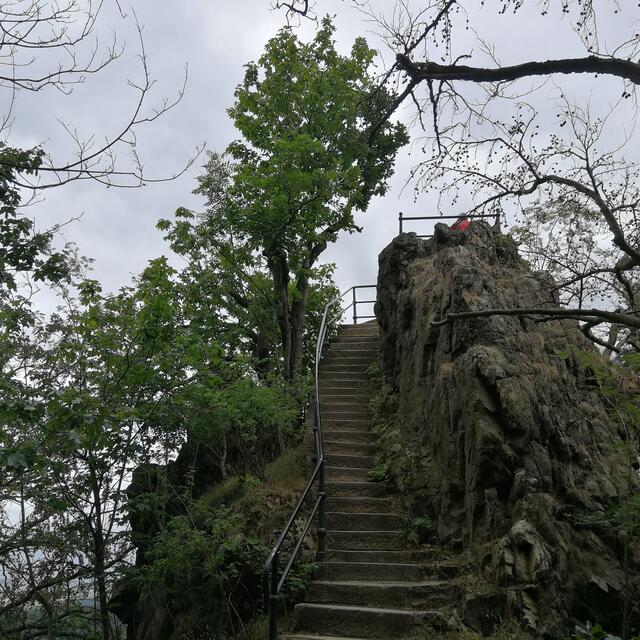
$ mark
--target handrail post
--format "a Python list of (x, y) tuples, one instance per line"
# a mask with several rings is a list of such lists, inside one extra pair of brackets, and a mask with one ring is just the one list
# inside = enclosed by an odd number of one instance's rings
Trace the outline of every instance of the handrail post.
[(278, 565), (279, 553), (277, 550), (273, 557), (271, 567), (269, 606), (269, 640), (277, 640), (277, 626), (278, 604)]
[(318, 526), (317, 530), (318, 540), (318, 553), (325, 552), (326, 542), (325, 513), (325, 500), (326, 496), (325, 485), (325, 467), (323, 459), (319, 472), (319, 492), (320, 502), (318, 512)]
[(399, 214), (399, 234), (402, 234), (403, 232), (403, 212), (400, 211)]
[(314, 443), (314, 453), (312, 457), (313, 462), (317, 464), (319, 453), (319, 416), (317, 408), (317, 401), (316, 397), (317, 391), (315, 388), (313, 393), (314, 397), (314, 408), (313, 429)]
[(352, 289), (353, 312), (353, 321), (354, 325), (357, 324), (357, 309), (356, 292), (356, 288), (355, 285)]

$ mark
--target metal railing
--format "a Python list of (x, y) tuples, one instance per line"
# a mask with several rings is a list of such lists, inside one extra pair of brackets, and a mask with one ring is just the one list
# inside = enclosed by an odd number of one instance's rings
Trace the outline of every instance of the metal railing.
[[(319, 368), (326, 339), (331, 323), (341, 319), (347, 311), (353, 307), (353, 316), (354, 324), (360, 319), (374, 316), (357, 316), (357, 305), (375, 301), (357, 300), (356, 289), (374, 289), (377, 285), (358, 285), (349, 289), (325, 306), (316, 345), (314, 371), (315, 380), (314, 415), (313, 429), (315, 452), (315, 467), (293, 511), (268, 556), (263, 569), (263, 587), (264, 609), (269, 618), (269, 640), (277, 640), (277, 620), (282, 589), (317, 513), (317, 523), (318, 553), (322, 553), (325, 549), (326, 530), (325, 525), (324, 500), (326, 496), (325, 489), (325, 464), (320, 407)], [(280, 571), (280, 557), (283, 545), (294, 524), (302, 512), (304, 504), (317, 482), (317, 495), (310, 513), (281, 573)], [(346, 307), (342, 307), (342, 301), (351, 292), (353, 301)], [(339, 313), (332, 312), (339, 305)]]
[(357, 324), (359, 319), (371, 319), (375, 318), (375, 315), (358, 315), (357, 313), (358, 305), (367, 304), (372, 304), (376, 302), (375, 300), (357, 300), (357, 290), (362, 289), (376, 289), (377, 285), (358, 285), (352, 287), (339, 296), (342, 300), (350, 291), (352, 294), (352, 299), (349, 305), (341, 310), (343, 315), (352, 308), (353, 308), (352, 314), (353, 324)]
[[(499, 229), (500, 223), (500, 213), (484, 214), (473, 214), (458, 216), (439, 215), (435, 216), (405, 216), (403, 212), (399, 212), (399, 232), (400, 234), (404, 232), (403, 227), (403, 222), (409, 220), (456, 220), (461, 218), (474, 219), (485, 219), (487, 218), (494, 219), (496, 225)], [(428, 238), (433, 237), (433, 234), (428, 234), (424, 235), (417, 235), (421, 238)]]

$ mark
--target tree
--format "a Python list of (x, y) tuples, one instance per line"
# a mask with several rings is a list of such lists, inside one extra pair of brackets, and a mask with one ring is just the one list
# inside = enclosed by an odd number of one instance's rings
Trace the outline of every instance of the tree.
[(230, 144), (224, 157), (211, 155), (197, 192), (205, 196), (211, 236), (217, 245), (226, 247), (229, 254), (245, 256), (239, 262), (264, 261), (271, 280), (270, 293), (274, 300), (282, 353), (282, 368), (285, 379), (292, 380), (300, 371), (310, 276), (322, 253), (341, 231), (355, 232), (354, 211), (365, 211), (372, 196), (384, 194), (398, 148), (407, 141), (403, 125), (384, 123), (372, 135), (369, 130), (386, 110), (392, 98), (385, 89), (378, 87), (369, 72), (375, 53), (361, 37), (355, 41), (350, 56), (342, 56), (336, 51), (331, 20), (325, 17), (313, 41), (302, 44), (289, 28), (282, 29), (268, 44), (257, 64), (248, 64), (243, 83), (236, 90), (236, 103), (228, 110), (243, 138)]
[[(534, 225), (541, 209), (554, 211), (563, 221), (559, 228), (573, 235), (586, 224), (599, 233), (593, 248), (607, 252), (607, 260), (566, 275), (569, 280), (559, 283), (560, 290), (578, 283), (592, 293), (593, 306), (554, 310), (519, 310), (540, 320), (579, 318), (585, 332), (609, 350), (621, 347), (604, 338), (610, 326), (628, 337), (638, 329), (638, 270), (640, 266), (640, 240), (638, 233), (637, 163), (623, 156), (623, 146), (630, 140), (610, 131), (640, 81), (637, 53), (640, 39), (632, 28), (613, 45), (598, 36), (599, 11), (627, 12), (627, 24), (633, 24), (632, 6), (598, 9), (594, 3), (568, 0), (556, 8), (545, 2), (538, 5), (543, 16), (563, 15), (579, 36), (586, 52), (583, 57), (531, 60), (512, 65), (500, 64), (493, 45), (478, 35), (474, 52), (468, 43), (469, 13), (490, 11), (491, 3), (478, 8), (459, 0), (437, 0), (413, 12), (407, 3), (399, 2), (391, 17), (376, 16), (384, 37), (397, 56), (385, 79), (402, 78), (403, 87), (387, 112), (391, 114), (404, 102), (411, 99), (416, 108), (416, 123), (424, 132), (420, 143), (426, 157), (411, 172), (418, 191), (437, 191), (441, 210), (448, 212), (464, 203), (461, 213), (477, 212), (502, 213), (519, 216), (521, 228)], [(547, 102), (536, 102), (536, 89), (521, 82), (533, 77), (561, 79), (562, 75), (575, 73), (621, 78), (620, 99), (609, 112), (595, 117), (587, 105), (574, 104), (559, 87), (551, 114)], [(624, 293), (621, 306), (612, 307), (596, 295), (603, 278)], [(509, 0), (493, 4), (502, 21), (529, 8), (532, 3)], [(571, 255), (555, 254), (554, 261), (579, 265), (583, 259), (577, 244), (568, 235), (562, 249)], [(447, 316), (444, 321), (501, 312), (494, 309)], [(522, 25), (512, 21), (508, 28), (518, 30)], [(604, 334), (594, 335), (595, 327), (605, 328)], [(533, 244), (526, 248), (530, 256), (535, 253)]]
[[(133, 285), (106, 295), (95, 280), (78, 281), (78, 298), (64, 290), (64, 306), (49, 318), (34, 312), (26, 301), (18, 308), (19, 296), (0, 307), (0, 318), (11, 331), (0, 334), (0, 526), (0, 636), (19, 639), (21, 632), (41, 632), (55, 638), (73, 626), (96, 621), (101, 640), (116, 637), (108, 604), (115, 580), (130, 566), (133, 543), (127, 526), (129, 517), (151, 513), (159, 531), (165, 524), (162, 505), (192, 500), (191, 481), (198, 451), (205, 452), (208, 476), (220, 482), (228, 475), (262, 474), (264, 467), (280, 454), (284, 445), (299, 435), (302, 398), (273, 374), (258, 376), (241, 344), (215, 313), (218, 297), (202, 296), (204, 284), (188, 280), (193, 270), (178, 274), (161, 258), (152, 261)], [(129, 502), (127, 488), (135, 471), (153, 467), (167, 482), (171, 459), (181, 450), (179, 495), (142, 495)], [(95, 600), (97, 605), (86, 610), (76, 604), (83, 596)]]
[[(66, 0), (62, 3), (45, 0), (20, 0), (0, 8), (0, 26), (3, 36), (0, 42), (0, 56), (5, 72), (0, 77), (0, 89), (9, 96), (5, 112), (0, 115), (0, 134), (3, 144), (0, 154), (0, 167), (3, 179), (18, 187), (38, 190), (60, 186), (72, 181), (90, 179), (107, 185), (138, 186), (158, 180), (145, 175), (136, 144), (136, 131), (161, 117), (181, 101), (185, 86), (181, 87), (174, 100), (164, 99), (156, 107), (148, 104), (153, 83), (140, 26), (132, 10), (133, 24), (139, 37), (140, 78), (127, 80), (127, 86), (137, 92), (129, 118), (123, 122), (119, 132), (99, 143), (94, 135), (82, 139), (71, 122), (62, 122), (76, 148), (75, 157), (64, 160), (53, 157), (44, 149), (18, 149), (8, 141), (10, 126), (20, 94), (26, 92), (39, 93), (54, 89), (70, 96), (76, 87), (118, 61), (125, 52), (115, 33), (111, 41), (104, 44), (96, 34), (96, 26), (106, 9), (104, 0)], [(115, 0), (113, 6), (123, 20), (128, 18)], [(127, 153), (128, 161), (117, 158), (120, 151)], [(176, 175), (180, 175), (193, 163), (193, 158)], [(32, 160), (34, 153), (37, 157), (36, 165)]]

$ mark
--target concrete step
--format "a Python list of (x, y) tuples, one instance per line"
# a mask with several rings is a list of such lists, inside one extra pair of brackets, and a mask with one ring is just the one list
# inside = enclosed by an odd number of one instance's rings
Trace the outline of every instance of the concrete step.
[(302, 633), (290, 633), (280, 634), (279, 632), (278, 637), (281, 640), (365, 640), (367, 639), (350, 638), (346, 638), (343, 636), (331, 636), (314, 634), (310, 635)]
[(379, 332), (376, 334), (371, 333), (370, 335), (362, 336), (342, 334), (339, 334), (331, 340), (330, 345), (347, 343), (352, 341), (355, 342), (367, 342), (373, 344), (379, 344), (380, 340)]
[(379, 550), (385, 551), (390, 550), (399, 550), (406, 547), (406, 533), (399, 531), (356, 531), (330, 530), (327, 534), (327, 549), (348, 550), (366, 550), (370, 551)]
[(322, 360), (321, 367), (331, 367), (335, 365), (355, 365), (367, 367), (374, 361), (374, 355), (350, 355), (356, 352), (331, 352)]
[(387, 513), (395, 513), (396, 509), (396, 504), (393, 499), (389, 498), (353, 497), (337, 497), (330, 495), (325, 499), (325, 508), (327, 512), (354, 513), (374, 513), (378, 514)]
[[(351, 497), (365, 498), (372, 497), (383, 497), (388, 495), (388, 489), (383, 484), (366, 480), (347, 480), (331, 479), (328, 473), (327, 467), (327, 475), (326, 490), (327, 494), (330, 498)], [(362, 470), (357, 471), (362, 472)]]
[(349, 531), (390, 531), (402, 529), (402, 520), (398, 515), (393, 513), (341, 512), (327, 512), (327, 528)]
[(345, 454), (353, 456), (373, 456), (378, 450), (378, 446), (372, 443), (354, 442), (335, 440), (327, 438), (325, 433), (323, 431), (324, 439), (324, 451), (328, 454)]
[(343, 339), (338, 339), (331, 342), (327, 354), (345, 353), (370, 356), (374, 358), (379, 354), (380, 344), (379, 339), (372, 339), (368, 338), (356, 339), (351, 338), (347, 340)]
[(435, 611), (412, 611), (366, 607), (357, 607), (328, 604), (302, 603), (295, 606), (295, 616), (294, 631), (328, 635), (340, 635), (351, 638), (395, 638), (407, 636), (418, 627), (427, 625), (433, 629), (446, 631), (449, 627), (446, 613)]
[(321, 417), (322, 422), (323, 434), (327, 431), (356, 431), (367, 434), (372, 438), (372, 426), (370, 420), (344, 420), (328, 419)]
[[(325, 444), (331, 441), (337, 443), (342, 442), (347, 443), (360, 443), (367, 444), (375, 442), (375, 434), (370, 430), (357, 430), (335, 429), (323, 428), (323, 436)], [(325, 426), (323, 422), (323, 427)]]
[(358, 468), (372, 470), (376, 463), (376, 459), (374, 456), (366, 455), (353, 455), (347, 454), (327, 453), (325, 456), (327, 466), (336, 467)]
[(350, 408), (345, 407), (340, 409), (336, 408), (325, 410), (320, 413), (322, 419), (326, 421), (337, 420), (370, 420), (371, 418), (370, 414), (366, 405), (360, 407), (352, 405)]
[(402, 609), (435, 609), (451, 607), (462, 597), (462, 591), (459, 586), (446, 581), (428, 581), (406, 582), (382, 581), (378, 582), (364, 581), (318, 580), (310, 583), (305, 596), (307, 602), (316, 603), (337, 603), (354, 606), (378, 606)]
[(318, 554), (318, 561), (353, 562), (378, 562), (403, 563), (425, 563), (432, 562), (439, 552), (432, 550), (376, 550), (372, 551), (366, 550), (346, 550), (334, 549), (332, 550), (327, 550)]
[[(341, 581), (369, 581), (414, 582), (424, 580), (425, 572), (421, 564), (406, 564), (374, 562), (367, 563), (353, 562), (323, 562), (318, 565), (316, 576), (318, 580)], [(365, 602), (360, 603), (345, 603), (348, 604), (368, 604)], [(331, 600), (335, 602), (342, 602), (339, 600)]]
[(370, 379), (365, 369), (353, 371), (355, 370), (335, 370), (335, 368), (321, 368), (319, 372), (320, 386), (324, 382), (330, 382), (332, 386), (337, 386), (345, 384), (359, 383), (362, 387), (368, 387), (370, 383)]
[(352, 407), (349, 409), (346, 408), (342, 410), (334, 408), (330, 410), (320, 411), (321, 418), (326, 421), (337, 420), (365, 420), (370, 419), (370, 415), (367, 406), (357, 407)]
[(362, 323), (357, 325), (345, 326), (341, 327), (338, 333), (338, 338), (356, 337), (379, 338), (380, 333), (377, 325), (366, 326)]
[(321, 381), (319, 387), (321, 401), (330, 401), (333, 399), (342, 398), (346, 400), (352, 399), (358, 402), (370, 401), (371, 396), (368, 381), (365, 386), (360, 386), (352, 387), (350, 382), (342, 383), (332, 387), (328, 386)]
[(331, 407), (354, 406), (359, 407), (363, 406), (368, 407), (371, 400), (371, 395), (368, 390), (361, 393), (351, 393), (342, 395), (327, 393), (320, 390), (320, 409), (330, 409)]
[(368, 473), (370, 469), (366, 468), (356, 468), (333, 466), (325, 466), (325, 476), (328, 482), (335, 482), (340, 481), (345, 482), (354, 481), (364, 483), (368, 481)]
[(371, 382), (369, 377), (362, 376), (362, 379), (349, 380), (339, 379), (333, 380), (330, 378), (323, 377), (322, 372), (320, 370), (319, 387), (321, 393), (341, 394), (341, 392), (352, 394), (365, 394), (370, 395), (371, 389)]
[(329, 372), (340, 373), (347, 373), (351, 372), (358, 373), (362, 373), (366, 374), (366, 371), (370, 363), (366, 362), (360, 363), (344, 363), (340, 360), (326, 363), (323, 362), (320, 368), (320, 374)]

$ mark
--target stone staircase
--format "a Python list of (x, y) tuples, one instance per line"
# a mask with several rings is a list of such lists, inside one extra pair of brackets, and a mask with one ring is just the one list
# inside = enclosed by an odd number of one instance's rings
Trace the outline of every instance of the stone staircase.
[(379, 341), (377, 324), (344, 325), (320, 366), (320, 393), (326, 467), (326, 516), (327, 538), (326, 551), (318, 556), (318, 570), (306, 593), (305, 602), (296, 605), (294, 630), (282, 637), (292, 640), (351, 638), (393, 638), (412, 637), (417, 631), (448, 630), (456, 626), (455, 602), (460, 598), (459, 587), (440, 577), (445, 567), (435, 561), (430, 551), (418, 551), (407, 548), (406, 535), (394, 498), (383, 484), (370, 481), (367, 473), (375, 466), (376, 445), (368, 410), (370, 391), (367, 369), (377, 356)]

